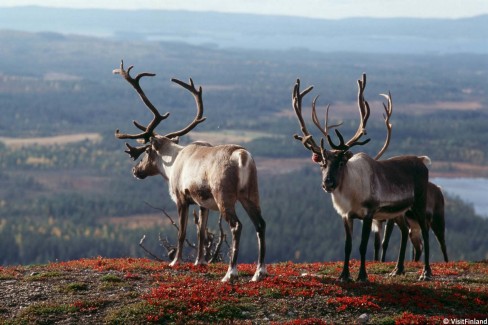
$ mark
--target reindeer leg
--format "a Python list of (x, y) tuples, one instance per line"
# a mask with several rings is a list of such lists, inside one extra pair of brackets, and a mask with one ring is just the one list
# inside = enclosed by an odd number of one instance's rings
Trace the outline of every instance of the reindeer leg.
[[(401, 230), (401, 244), (398, 258), (397, 263), (394, 269), (390, 274), (390, 276), (393, 276), (405, 274), (404, 265), (405, 256), (406, 252), (406, 248), (408, 239), (409, 230), (404, 219), (405, 217), (401, 216), (396, 220), (400, 230)], [(391, 219), (392, 223), (392, 229), (393, 227), (393, 219)]]
[(372, 222), (372, 213), (368, 213), (363, 219), (362, 234), (360, 248), (361, 263), (357, 281), (367, 282), (368, 280), (366, 269), (366, 256), (367, 246), (369, 238), (371, 232)]
[(174, 266), (182, 261), (182, 253), (186, 235), (186, 231), (188, 216), (188, 208), (189, 208), (188, 204), (182, 203), (178, 203), (177, 206), (179, 217), (179, 226), (178, 237), (177, 248), (175, 257), (171, 263), (169, 264), (171, 267)]
[(432, 219), (432, 223), (431, 227), (440, 245), (442, 253), (443, 253), (444, 260), (447, 264), (448, 258), (445, 240), (445, 229), (444, 216), (443, 212), (438, 212), (437, 215), (435, 213)]
[(425, 222), (421, 222), (420, 225), (421, 228), (424, 245), (424, 269), (422, 274), (419, 279), (424, 281), (431, 280), (432, 276), (433, 276), (432, 271), (430, 267), (429, 260), (430, 253), (429, 236), (429, 230)]
[(391, 219), (389, 220), (388, 220), (385, 228), (383, 240), (382, 245), (382, 253), (381, 262), (385, 262), (386, 260), (386, 253), (394, 226), (394, 221), (395, 220)]
[(380, 253), (381, 241), (381, 237), (379, 231), (374, 231), (374, 261), (380, 261)]
[(374, 243), (374, 261), (378, 261), (380, 260), (379, 251), (380, 253), (381, 241), (381, 236), (380, 232), (382, 227), (382, 223), (381, 221), (373, 220)]
[(419, 223), (415, 220), (411, 218), (414, 217), (410, 214), (408, 212), (405, 216), (409, 229), (409, 236), (413, 247), (412, 250), (413, 254), (412, 255), (414, 261), (419, 261), (420, 257), (422, 253), (422, 246), (421, 231)]
[(242, 225), (238, 219), (235, 212), (235, 208), (228, 208), (221, 212), (225, 220), (228, 222), (231, 229), (232, 237), (232, 242), (231, 255), (229, 267), (227, 273), (221, 281), (224, 282), (232, 281), (238, 277), (237, 266), (237, 262), (239, 246), (240, 236), (242, 228)]
[(347, 216), (344, 216), (343, 219), (346, 237), (345, 244), (345, 256), (343, 268), (341, 275), (339, 277), (339, 281), (347, 282), (351, 281), (349, 266), (350, 255), (352, 250), (352, 242), (353, 224), (353, 220)]
[(419, 232), (418, 230), (409, 233), (413, 248), (413, 260), (417, 263), (420, 259), (422, 252), (422, 240), (420, 236)]
[[(430, 267), (429, 260), (430, 253), (429, 240), (429, 229), (427, 221), (426, 222), (425, 205), (424, 207), (413, 209), (412, 212), (415, 219), (412, 223), (409, 218), (408, 220), (412, 231), (416, 231), (414, 229), (420, 227), (421, 232), (423, 241), (424, 250), (424, 268), (422, 274), (419, 278), (420, 281), (424, 281), (432, 279), (432, 271)], [(421, 238), (418, 238), (419, 243)]]
[(197, 229), (198, 244), (197, 257), (195, 263), (195, 265), (202, 265), (207, 264), (207, 260), (206, 262), (205, 257), (204, 251), (206, 240), (206, 231), (209, 211), (208, 209), (201, 207), (200, 208)]
[(266, 249), (265, 240), (265, 236), (266, 224), (261, 214), (261, 210), (258, 204), (249, 199), (242, 199), (240, 202), (246, 211), (254, 225), (257, 233), (258, 241), (258, 262), (255, 273), (251, 281), (258, 281), (264, 278), (267, 274), (265, 263), (264, 261)]

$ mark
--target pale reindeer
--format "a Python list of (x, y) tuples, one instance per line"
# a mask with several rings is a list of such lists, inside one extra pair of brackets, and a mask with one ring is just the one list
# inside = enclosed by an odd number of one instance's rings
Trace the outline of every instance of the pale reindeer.
[[(361, 260), (358, 281), (367, 281), (366, 262), (366, 252), (373, 219), (380, 220), (387, 220), (410, 211), (406, 217), (413, 223), (415, 221), (420, 227), (425, 245), (424, 267), (420, 280), (431, 279), (432, 273), (429, 262), (429, 253), (428, 230), (425, 217), (428, 176), (428, 170), (426, 166), (430, 161), (429, 157), (406, 156), (394, 157), (386, 160), (378, 161), (364, 153), (353, 154), (350, 149), (354, 146), (367, 144), (370, 139), (359, 141), (364, 134), (366, 125), (370, 112), (369, 104), (364, 98), (364, 91), (366, 84), (366, 75), (363, 74), (362, 80), (358, 80), (358, 104), (361, 117), (359, 126), (354, 136), (347, 143), (338, 129), (338, 125), (328, 126), (328, 106), (324, 129), (320, 124), (315, 109), (316, 97), (312, 104), (312, 119), (314, 123), (329, 143), (331, 150), (325, 149), (323, 137), (318, 146), (309, 132), (302, 116), (302, 98), (312, 90), (312, 85), (300, 93), (300, 79), (296, 82), (292, 95), (292, 103), (303, 136), (294, 135), (295, 139), (300, 140), (304, 146), (315, 154), (316, 160), (321, 164), (322, 178), (322, 186), (325, 191), (331, 194), (334, 207), (343, 219), (346, 234), (344, 266), (339, 278), (342, 282), (350, 280), (349, 261), (352, 248), (352, 241), (353, 219), (359, 219), (363, 221), (360, 249)], [(392, 274), (404, 274), (404, 257), (407, 238), (402, 238), (402, 245), (396, 267)], [(388, 107), (384, 105), (387, 114), (385, 118), (388, 127), (388, 117), (391, 112), (392, 103), (390, 95), (382, 95), (388, 99)], [(336, 128), (335, 132), (341, 142), (337, 145), (333, 142), (329, 133), (331, 128)]]
[[(383, 221), (374, 220), (375, 241), (375, 248), (374, 259), (379, 262), (380, 256), (379, 251), (382, 250), (381, 257), (383, 263), (386, 259), (386, 253), (394, 224), (397, 224), (402, 233), (409, 233), (411, 241), (413, 245), (414, 253), (414, 260), (418, 261), (421, 257), (423, 245), (419, 231), (419, 227), (415, 224), (409, 232), (409, 226), (402, 215), (387, 221), (384, 233), (383, 241), (382, 242), (380, 232), (383, 227)], [(441, 249), (445, 263), (448, 262), (448, 258), (445, 239), (445, 232), (444, 197), (440, 188), (436, 185), (430, 182), (428, 182), (426, 211), (427, 225), (433, 232), (436, 237)]]
[(138, 147), (134, 147), (126, 143), (127, 148), (126, 152), (135, 160), (145, 152), (144, 158), (133, 169), (133, 175), (140, 180), (149, 176), (160, 175), (168, 182), (170, 196), (176, 204), (179, 217), (179, 230), (176, 254), (169, 266), (173, 266), (182, 261), (182, 252), (186, 233), (189, 205), (194, 204), (199, 205), (199, 214), (197, 230), (198, 242), (196, 265), (206, 263), (203, 251), (204, 239), (209, 210), (217, 210), (230, 225), (232, 236), (231, 252), (229, 267), (222, 281), (230, 281), (238, 276), (237, 262), (242, 225), (236, 214), (235, 205), (238, 200), (245, 209), (256, 229), (258, 241), (258, 264), (252, 280), (257, 281), (266, 276), (265, 257), (265, 222), (261, 214), (256, 166), (251, 154), (242, 147), (234, 144), (212, 146), (204, 142), (197, 142), (184, 146), (178, 145), (178, 137), (185, 135), (199, 124), (204, 121), (203, 110), (202, 88), (196, 89), (192, 80), (188, 84), (176, 79), (171, 80), (191, 92), (195, 99), (197, 109), (197, 113), (193, 121), (181, 130), (158, 136), (154, 131), (160, 122), (168, 117), (169, 113), (162, 115), (149, 100), (139, 84), (141, 77), (156, 75), (152, 73), (140, 73), (134, 78), (130, 77), (131, 66), (125, 71), (122, 61), (120, 68), (113, 71), (128, 81), (154, 116), (147, 127), (133, 121), (134, 125), (143, 132), (136, 134), (121, 134), (118, 129), (115, 134), (118, 139), (138, 139), (146, 144)]

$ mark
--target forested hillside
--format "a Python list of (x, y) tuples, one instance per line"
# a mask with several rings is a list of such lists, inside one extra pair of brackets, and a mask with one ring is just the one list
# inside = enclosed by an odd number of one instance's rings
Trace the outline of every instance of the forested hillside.
[(77, 34), (106, 37), (119, 40), (164, 41), (181, 42), (197, 45), (205, 45), (216, 48), (231, 48), (279, 50), (297, 49), (301, 51), (311, 49), (322, 52), (344, 52), (348, 51), (374, 53), (405, 53), (412, 54), (435, 53), (488, 53), (488, 48), (485, 41), (488, 36), (488, 15), (457, 19), (393, 18), (389, 19), (379, 18), (357, 17), (342, 19), (319, 19), (287, 16), (168, 10), (117, 10), (87, 9), (83, 10), (62, 8), (24, 7), (2, 8), (0, 3), (0, 29), (12, 29), (33, 32), (52, 31), (65, 34)]
[[(464, 163), (476, 170), (472, 175), (487, 176), (488, 156), (486, 122), (488, 115), (488, 61), (486, 55), (392, 55), (340, 53), (323, 53), (299, 50), (281, 51), (220, 50), (212, 47), (192, 46), (171, 42), (120, 41), (46, 33), (35, 34), (9, 31), (0, 31), (0, 228), (0, 264), (23, 264), (97, 256), (122, 257), (145, 255), (138, 243), (143, 234), (147, 235), (146, 245), (157, 254), (165, 253), (158, 243), (158, 233), (174, 242), (175, 231), (159, 209), (163, 209), (174, 216), (174, 206), (167, 193), (166, 185), (160, 177), (136, 182), (130, 171), (133, 163), (124, 152), (124, 143), (113, 136), (114, 131), (133, 132), (132, 119), (145, 123), (152, 117), (128, 84), (113, 72), (123, 58), (126, 66), (134, 64), (133, 74), (144, 71), (157, 73), (156, 77), (144, 79), (142, 85), (161, 112), (170, 112), (170, 116), (158, 129), (160, 133), (175, 131), (194, 117), (194, 102), (190, 94), (174, 86), (169, 79), (173, 77), (185, 80), (190, 77), (203, 88), (206, 121), (182, 141), (188, 142), (196, 139), (239, 143), (247, 147), (255, 157), (259, 168), (262, 209), (267, 222), (268, 261), (320, 261), (341, 259), (343, 255), (343, 228), (339, 217), (331, 206), (330, 197), (320, 189), (319, 169), (308, 159), (308, 152), (291, 136), (299, 131), (291, 110), (291, 89), (297, 78), (301, 78), (303, 85), (315, 85), (314, 95), (320, 95), (319, 108), (331, 103), (331, 120), (345, 122), (341, 128), (347, 136), (357, 128), (356, 81), (364, 71), (368, 77), (366, 96), (372, 105), (373, 115), (369, 123), (368, 134), (373, 140), (363, 149), (373, 154), (382, 146), (386, 132), (381, 115), (380, 93), (391, 91), (394, 103), (392, 143), (385, 157), (401, 154), (429, 155), (433, 159), (432, 173), (458, 173), (457, 163)], [(475, 215), (472, 208), (455, 198), (448, 198), (446, 210), (448, 249), (451, 259), (486, 260), (488, 221)], [(240, 212), (244, 227), (240, 259), (254, 262), (256, 253), (255, 233), (245, 214)], [(40, 143), (40, 137), (87, 134), (87, 140), (75, 142), (49, 138)], [(438, 245), (433, 241), (433, 260), (441, 260)], [(396, 258), (395, 236), (389, 254), (392, 260)], [(211, 225), (215, 232), (217, 215), (213, 213)], [(14, 143), (12, 139), (25, 139), (24, 146)], [(189, 236), (193, 235), (195, 227), (189, 227)]]

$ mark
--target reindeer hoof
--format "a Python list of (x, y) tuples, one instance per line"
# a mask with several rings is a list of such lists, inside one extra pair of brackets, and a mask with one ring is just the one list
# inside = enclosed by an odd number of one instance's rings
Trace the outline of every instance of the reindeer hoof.
[(173, 267), (180, 263), (180, 260), (176, 258), (168, 265), (171, 267)]
[(348, 283), (348, 282), (352, 282), (352, 279), (349, 274), (341, 274), (338, 279), (339, 282)]
[(258, 267), (258, 268), (253, 276), (251, 280), (252, 282), (256, 282), (261, 280), (265, 278), (267, 275), (266, 267), (262, 266), (264, 267)]
[(396, 267), (390, 274), (389, 272), (389, 276), (392, 277), (400, 275), (404, 275), (405, 273), (404, 269), (400, 268), (398, 268)]
[(234, 282), (238, 279), (238, 275), (229, 275), (227, 274), (223, 277), (225, 278), (222, 278), (221, 282), (227, 282), (232, 283)]
[(364, 268), (360, 268), (357, 279), (356, 281), (361, 282), (368, 282), (368, 276), (366, 270)]
[(199, 260), (196, 260), (194, 265), (196, 266), (207, 265), (208, 265), (207, 261), (203, 259)]
[(424, 267), (424, 269), (421, 276), (419, 277), (419, 281), (428, 281), (432, 280), (433, 275), (431, 270), (430, 267)]
[(222, 282), (231, 282), (231, 283), (237, 280), (238, 278), (238, 274), (237, 269), (233, 268), (231, 269), (229, 269), (224, 277), (221, 281)]
[(425, 270), (419, 278), (419, 281), (428, 281), (432, 280), (433, 275), (431, 274), (433, 273), (425, 272)]

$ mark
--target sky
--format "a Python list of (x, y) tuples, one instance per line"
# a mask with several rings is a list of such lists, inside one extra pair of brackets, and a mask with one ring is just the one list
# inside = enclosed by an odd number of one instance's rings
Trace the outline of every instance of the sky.
[(488, 0), (298, 0), (169, 0), (1, 0), (0, 7), (34, 5), (54, 7), (124, 9), (153, 9), (176, 10), (207, 11), (282, 15), (318, 18), (337, 19), (351, 17), (389, 17), (454, 18), (470, 17), (488, 13)]

